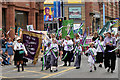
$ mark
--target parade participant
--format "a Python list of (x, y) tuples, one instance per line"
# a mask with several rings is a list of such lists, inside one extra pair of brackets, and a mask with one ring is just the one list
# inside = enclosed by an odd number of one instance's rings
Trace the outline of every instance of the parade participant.
[(93, 36), (92, 41), (95, 41), (98, 37), (98, 33), (96, 32), (98, 31), (94, 32)]
[(75, 37), (74, 42), (75, 46), (77, 46), (77, 43), (80, 42), (80, 39), (78, 34), (76, 34), (76, 39)]
[(64, 49), (63, 53), (63, 57), (62, 60), (64, 61), (64, 65), (62, 66), (67, 66), (67, 60), (69, 63), (69, 67), (71, 64), (71, 60), (73, 56), (73, 41), (71, 40), (69, 35), (67, 35), (66, 38), (66, 40), (64, 40), (63, 45)]
[(25, 47), (21, 42), (21, 38), (19, 36), (17, 39), (17, 42), (15, 46), (14, 45), (15, 54), (15, 58), (14, 56), (15, 61), (17, 61), (18, 72), (20, 72), (20, 63), (22, 66), (22, 71), (24, 71), (23, 58), (24, 52), (26, 57), (28, 55)]
[(9, 38), (7, 44), (6, 42), (6, 46), (8, 53), (8, 54), (10, 57), (10, 64), (11, 64), (13, 53), (13, 43), (11, 38)]
[(97, 54), (96, 52), (97, 52), (95, 48), (94, 47), (94, 43), (92, 41), (90, 44), (90, 48), (84, 53), (88, 54), (88, 60), (90, 67), (90, 72), (92, 72), (92, 66), (94, 66), (94, 70), (96, 70), (95, 61), (96, 61), (95, 58)]
[(82, 47), (80, 46), (80, 42), (78, 42), (76, 46), (75, 51), (74, 51), (76, 56), (76, 60), (74, 65), (76, 68), (77, 69), (81, 68), (80, 67), (81, 61), (81, 57)]
[(51, 47), (52, 48), (54, 49), (51, 49), (51, 58), (50, 63), (51, 65), (50, 72), (53, 72), (53, 69), (55, 73), (56, 72), (59, 70), (57, 69), (58, 63), (58, 56), (59, 50), (56, 39), (54, 37), (52, 40), (53, 44), (52, 42)]
[[(48, 70), (51, 66), (50, 62), (51, 60), (51, 52), (49, 50), (49, 52), (46, 56), (46, 69), (44, 70)], [(45, 52), (47, 52), (51, 47), (51, 42), (48, 42)]]
[(98, 67), (102, 67), (103, 59), (104, 48), (105, 50), (104, 46), (103, 48), (104, 38), (101, 36), (99, 36), (99, 40), (95, 43), (97, 49), (96, 62), (101, 64), (98, 65), (100, 66)]
[(63, 52), (63, 48), (62, 43), (63, 43), (62, 36), (61, 34), (59, 37), (59, 40), (57, 40), (58, 48), (59, 46), (59, 52), (60, 60), (61, 62)]
[(111, 72), (112, 74), (115, 69), (116, 57), (116, 56), (115, 52), (109, 52), (114, 49), (116, 45), (116, 41), (114, 37), (113, 39), (111, 36), (111, 32), (107, 32), (107, 36), (104, 40), (104, 46), (106, 47), (105, 52), (105, 61), (104, 59), (105, 70), (106, 68), (108, 73), (109, 72), (111, 68)]

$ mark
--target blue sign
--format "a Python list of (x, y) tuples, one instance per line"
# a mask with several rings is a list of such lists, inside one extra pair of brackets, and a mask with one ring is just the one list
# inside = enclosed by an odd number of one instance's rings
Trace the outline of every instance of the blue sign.
[(61, 16), (61, 8), (60, 1), (54, 1), (54, 18), (62, 17)]

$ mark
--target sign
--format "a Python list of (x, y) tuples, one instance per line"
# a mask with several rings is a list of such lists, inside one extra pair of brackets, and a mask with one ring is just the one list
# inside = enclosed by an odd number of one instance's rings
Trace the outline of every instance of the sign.
[(34, 63), (32, 64), (36, 64), (36, 62), (37, 62), (40, 51), (40, 49), (42, 41), (42, 34), (41, 33), (37, 33), (28, 31), (22, 31), (22, 35), (23, 33), (22, 37), (24, 46), (25, 45), (28, 55), (29, 56), (24, 57), (35, 61), (32, 62)]
[(71, 19), (77, 18), (75, 19), (81, 18), (81, 7), (69, 7), (69, 18), (73, 18)]
[(34, 30), (33, 25), (27, 25), (27, 30), (30, 31)]
[(60, 1), (54, 1), (54, 18), (62, 17), (61, 16), (61, 8)]
[(73, 24), (74, 28), (74, 30), (79, 29), (80, 28), (80, 24)]
[(54, 12), (54, 8), (52, 7), (44, 7), (44, 21), (53, 21)]

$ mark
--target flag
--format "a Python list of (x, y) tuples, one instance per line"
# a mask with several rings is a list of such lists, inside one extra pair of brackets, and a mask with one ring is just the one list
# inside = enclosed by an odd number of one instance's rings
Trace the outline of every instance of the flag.
[(59, 33), (62, 29), (64, 27), (62, 27), (58, 29), (56, 33), (56, 37), (60, 35)]
[(82, 26), (83, 28), (83, 23), (82, 22), (78, 31), (77, 32), (79, 35), (81, 31)]
[(74, 38), (74, 33), (73, 28), (72, 26), (69, 36), (70, 34), (70, 38)]
[(101, 30), (99, 34), (100, 35), (101, 35), (106, 31), (107, 32), (109, 28), (110, 24), (110, 20), (109, 22), (108, 20)]
[(62, 38), (65, 38), (67, 35), (67, 27), (63, 27), (62, 30)]
[(87, 34), (86, 29), (85, 29), (82, 41), (82, 45), (84, 45), (86, 41)]
[(70, 35), (71, 39), (72, 38), (74, 37), (73, 24), (73, 20), (64, 20), (63, 23), (62, 34), (62, 38), (65, 38), (65, 36)]

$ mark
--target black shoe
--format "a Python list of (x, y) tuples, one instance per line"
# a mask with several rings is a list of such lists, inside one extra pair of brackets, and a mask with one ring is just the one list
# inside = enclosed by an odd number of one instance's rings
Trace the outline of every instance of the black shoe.
[(81, 67), (76, 67), (76, 69), (79, 69)]
[(98, 68), (94, 67), (94, 71), (95, 70)]
[(108, 73), (110, 71), (110, 67), (107, 71)]
[(58, 70), (57, 69), (53, 72), (57, 72)]
[(70, 62), (68, 66), (71, 66), (71, 64)]
[(65, 66), (67, 66), (67, 64), (62, 65)]
[(89, 71), (92, 72), (92, 70)]
[(44, 70), (48, 70), (50, 68), (48, 67)]
[(53, 72), (51, 69), (50, 72)]
[(98, 66), (102, 68), (102, 64), (101, 64)]
[(111, 70), (111, 73), (113, 73), (113, 70)]
[(24, 64), (22, 64), (22, 71), (24, 71)]
[(18, 72), (20, 72), (20, 67), (21, 66), (17, 65), (18, 69)]

